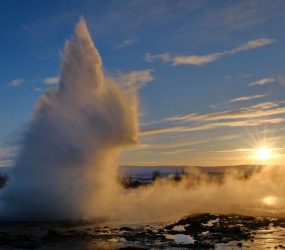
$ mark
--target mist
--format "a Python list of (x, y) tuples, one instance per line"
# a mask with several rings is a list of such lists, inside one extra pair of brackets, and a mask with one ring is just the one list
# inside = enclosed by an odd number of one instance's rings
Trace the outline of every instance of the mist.
[(141, 223), (173, 220), (188, 214), (205, 212), (218, 213), (240, 213), (254, 215), (284, 215), (285, 171), (282, 167), (267, 166), (247, 178), (242, 178), (239, 172), (229, 172), (221, 182), (212, 181), (206, 176), (199, 173), (184, 177), (178, 182), (167, 180), (158, 180), (148, 186), (126, 191), (121, 187), (118, 180), (118, 159), (120, 151), (138, 143), (138, 101), (136, 91), (121, 87), (104, 75), (100, 56), (91, 39), (85, 21), (81, 18), (75, 29), (74, 39), (66, 42), (62, 58), (61, 75), (59, 85), (57, 89), (47, 91), (37, 104), (32, 118), (23, 140), (9, 184), (1, 193), (1, 217), (10, 220), (29, 220), (90, 219), (103, 217), (113, 222), (124, 223)]
[(264, 166), (263, 168), (255, 172), (249, 177), (244, 177), (244, 172), (235, 170), (227, 172), (222, 180), (212, 180), (208, 175), (197, 172), (191, 173), (191, 175), (183, 177), (181, 181), (177, 182), (173, 180), (159, 179), (149, 186), (141, 187), (134, 191), (129, 193), (122, 198), (122, 204), (128, 204), (128, 206), (122, 206), (117, 211), (118, 219), (127, 222), (143, 223), (148, 222), (172, 221), (177, 220), (185, 215), (203, 213), (226, 214), (232, 214), (232, 213), (256, 216), (272, 216), (285, 217), (285, 201), (284, 197), (285, 189), (285, 172), (282, 167), (274, 166)]

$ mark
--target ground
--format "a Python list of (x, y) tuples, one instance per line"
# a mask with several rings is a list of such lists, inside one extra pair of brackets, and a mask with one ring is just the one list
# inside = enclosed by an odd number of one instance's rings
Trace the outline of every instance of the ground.
[(254, 217), (238, 215), (225, 215), (200, 214), (188, 216), (172, 224), (132, 225), (126, 225), (118, 227), (107, 227), (98, 222), (90, 221), (32, 222), (0, 222), (0, 249), (79, 249), (93, 250), (94, 249), (242, 249), (240, 248), (255, 249), (266, 248), (270, 249), (285, 248), (285, 219), (268, 217)]

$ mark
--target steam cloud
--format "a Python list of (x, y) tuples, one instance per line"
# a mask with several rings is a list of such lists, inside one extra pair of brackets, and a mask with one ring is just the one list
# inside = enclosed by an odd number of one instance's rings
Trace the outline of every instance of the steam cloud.
[(152, 185), (128, 191), (122, 189), (118, 183), (117, 172), (117, 157), (120, 149), (136, 143), (138, 134), (137, 107), (137, 100), (134, 91), (122, 89), (114, 82), (104, 79), (101, 59), (90, 37), (85, 21), (81, 19), (75, 28), (75, 39), (66, 42), (62, 59), (62, 65), (61, 76), (58, 89), (48, 91), (38, 102), (35, 113), (24, 139), (22, 148), (15, 166), (12, 178), (8, 186), (4, 190), (1, 197), (1, 217), (7, 219), (88, 219), (96, 217), (108, 217), (114, 221), (133, 222), (159, 221), (178, 218), (188, 213), (196, 213), (200, 212), (262, 214), (275, 213), (284, 215), (285, 203), (284, 199), (285, 181), (285, 170), (280, 167), (266, 167), (249, 178), (243, 178), (237, 173), (231, 173), (226, 176), (223, 182), (213, 182), (206, 177), (197, 173), (189, 177), (185, 177), (179, 182), (164, 180), (155, 181)]
[(137, 103), (134, 93), (124, 91), (109, 80), (104, 80), (101, 58), (90, 37), (85, 21), (81, 18), (75, 29), (75, 39), (66, 42), (62, 59), (61, 76), (58, 89), (48, 91), (38, 102), (35, 113), (23, 142), (23, 146), (15, 166), (11, 182), (2, 194), (2, 208), (1, 215), (6, 218), (17, 219), (54, 219), (77, 218), (88, 218), (108, 213), (108, 207), (103, 204), (109, 204), (108, 199), (121, 189), (115, 181), (105, 181), (107, 175), (110, 180), (115, 180), (117, 171), (116, 159), (118, 152), (122, 147), (136, 143), (138, 130), (137, 121)]

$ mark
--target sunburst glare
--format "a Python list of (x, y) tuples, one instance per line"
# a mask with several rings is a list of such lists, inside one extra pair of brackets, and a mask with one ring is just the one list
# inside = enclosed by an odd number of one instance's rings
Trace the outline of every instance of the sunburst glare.
[(257, 160), (269, 160), (273, 158), (273, 153), (271, 148), (263, 147), (259, 148), (258, 147), (255, 151), (255, 156)]
[(267, 196), (263, 198), (262, 201), (265, 205), (269, 206), (273, 206), (276, 205), (277, 201), (277, 197), (273, 196)]

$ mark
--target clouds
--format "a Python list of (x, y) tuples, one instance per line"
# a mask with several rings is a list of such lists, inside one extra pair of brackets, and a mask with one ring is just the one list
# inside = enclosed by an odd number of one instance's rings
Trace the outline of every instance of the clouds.
[(207, 64), (216, 60), (225, 55), (222, 51), (221, 53), (216, 53), (205, 55), (200, 56), (196, 55), (182, 55), (173, 57), (172, 61), (173, 65), (192, 65), (199, 66)]
[(52, 84), (50, 85), (54, 84), (58, 84), (60, 79), (58, 76), (50, 76), (52, 77), (48, 77), (44, 79), (44, 83), (47, 84)]
[[(223, 135), (211, 135), (189, 136), (185, 137), (178, 139), (179, 138), (174, 139), (167, 135), (169, 140), (165, 141), (162, 143), (153, 143), (153, 142), (145, 144), (141, 144), (134, 148), (129, 150), (129, 154), (133, 155), (136, 154), (140, 157), (144, 156), (145, 157), (163, 155), (174, 155), (179, 154), (184, 152), (193, 151), (199, 152), (203, 148), (212, 143), (219, 144), (223, 144), (227, 141), (231, 140), (231, 141), (239, 139), (240, 135), (236, 134), (228, 133)], [(151, 137), (143, 137), (142, 140), (144, 141)]]
[(98, 12), (98, 5), (94, 4), (92, 13), (91, 18), (96, 19), (97, 23), (97, 29), (99, 29), (112, 34), (113, 35), (119, 33), (126, 30), (130, 32), (135, 31), (142, 27), (146, 26), (157, 27), (164, 27), (169, 24), (179, 21), (183, 16), (191, 15), (195, 11), (203, 7), (204, 3), (203, 1), (193, 1), (181, 0), (173, 2), (174, 1), (159, 1), (155, 2), (151, 0), (145, 0), (143, 1), (125, 1), (121, 2), (113, 1), (110, 5), (110, 7), (106, 13), (105, 11), (103, 16), (101, 13), (102, 12), (101, 8), (97, 15), (94, 15), (94, 12)]
[(277, 115), (284, 114), (285, 112), (285, 107), (279, 106), (279, 103), (268, 102), (265, 102), (245, 108), (241, 108), (236, 110), (230, 110), (208, 113), (204, 114), (196, 113), (192, 113), (185, 115), (180, 115), (166, 118), (167, 121), (178, 121), (182, 122), (197, 121), (214, 121), (230, 119), (230, 120), (237, 119), (252, 119), (262, 117)]
[(16, 146), (11, 146), (5, 145), (7, 146), (0, 146), (0, 168), (3, 167), (9, 167), (13, 165), (14, 163), (15, 158), (18, 150), (18, 147)]
[(145, 129), (141, 130), (141, 131), (140, 135), (143, 136), (154, 135), (159, 134), (172, 133), (187, 132), (187, 130), (191, 128), (184, 126), (170, 126), (168, 127), (163, 127), (153, 128)]
[(281, 86), (285, 86), (285, 76), (282, 74), (280, 73), (276, 75), (276, 79)]
[[(206, 12), (204, 22), (202, 27), (208, 31), (211, 29), (217, 32), (221, 31), (230, 34), (233, 32), (238, 32), (245, 31), (251, 29), (252, 32), (256, 32), (261, 29), (264, 31), (267, 24), (271, 24), (270, 26), (269, 26), (271, 30), (280, 27), (284, 27), (284, 20), (283, 15), (285, 8), (284, 1), (280, 0), (271, 1), (261, 0), (253, 0), (249, 1), (233, 1), (228, 4), (224, 5), (217, 5), (218, 7)], [(277, 24), (279, 25), (272, 25), (272, 22)]]
[(267, 84), (275, 82), (275, 79), (273, 78), (262, 78), (260, 79), (255, 81), (248, 84), (248, 86), (253, 87), (251, 86), (262, 85), (267, 85)]
[(19, 78), (12, 80), (10, 83), (10, 85), (14, 87), (18, 87), (18, 86), (22, 85), (22, 84), (24, 81), (24, 79), (20, 78)]
[[(47, 85), (55, 85), (59, 83), (60, 78), (57, 76), (50, 76), (50, 77), (35, 79), (30, 79), (26, 80), (22, 78), (18, 78), (10, 81), (9, 84), (10, 86), (14, 87), (18, 87), (22, 85), (23, 85), (23, 83), (28, 81), (28, 82), (33, 84), (34, 83), (42, 83), (42, 82)], [(32, 88), (36, 91), (39, 91), (40, 88), (38, 87)]]
[(131, 89), (139, 89), (143, 87), (150, 82), (154, 80), (153, 71), (154, 70), (149, 69), (145, 69), (143, 70), (136, 70), (125, 73), (121, 73), (113, 77), (118, 83), (126, 88)]
[(119, 49), (130, 46), (137, 40), (134, 38), (127, 38), (125, 39), (124, 39), (120, 42), (112, 47), (114, 48), (112, 49)]
[(167, 62), (171, 61), (172, 59), (169, 53), (158, 54), (156, 55), (152, 55), (149, 53), (147, 53), (144, 58), (145, 61), (148, 62), (152, 62), (158, 60), (158, 61)]
[(277, 41), (276, 39), (268, 38), (261, 38), (259, 39), (253, 40), (239, 46), (231, 50), (226, 52), (226, 53), (230, 55), (249, 50), (265, 46), (273, 43)]
[(276, 42), (276, 40), (271, 38), (259, 38), (261, 39), (252, 40), (230, 50), (226, 50), (221, 52), (216, 52), (204, 55), (185, 55), (173, 56), (171, 57), (169, 53), (158, 54), (156, 55), (152, 55), (149, 53), (146, 54), (144, 59), (148, 62), (158, 61), (167, 62), (171, 62), (173, 66), (174, 65), (190, 65), (201, 66), (217, 60), (223, 57), (229, 56), (242, 52), (254, 49), (261, 47), (266, 46), (275, 42)]
[(209, 140), (213, 140), (213, 139), (217, 140), (221, 140), (221, 137), (216, 137), (214, 138), (190, 138), (192, 139), (187, 138), (186, 140), (180, 141), (174, 141), (166, 143), (150, 144), (141, 144), (136, 147), (137, 148), (130, 149), (133, 151), (148, 151), (170, 149), (174, 149), (187, 147), (196, 145), (204, 143), (209, 142)]
[(218, 128), (227, 127), (235, 128), (240, 127), (254, 127), (264, 125), (277, 124), (285, 121), (285, 119), (283, 118), (272, 118), (270, 119), (255, 119), (247, 120), (231, 121), (227, 121), (213, 122), (200, 125), (192, 126), (178, 126), (176, 125), (168, 127), (153, 128), (149, 129), (142, 130), (141, 135), (142, 136), (156, 135), (170, 133), (178, 133), (193, 132), (209, 130)]
[(37, 92), (41, 92), (42, 90), (43, 89), (36, 87), (38, 88), (34, 88), (34, 91)]
[(262, 98), (267, 96), (267, 94), (260, 94), (260, 95), (244, 96), (236, 98), (230, 100), (231, 103), (241, 102), (250, 100)]
[(284, 87), (285, 85), (285, 76), (281, 73), (277, 73), (279, 74), (274, 75), (274, 77), (267, 77), (261, 78), (249, 83), (248, 85), (249, 87), (258, 86), (262, 86), (267, 85), (273, 83), (277, 83), (282, 87)]
[[(165, 122), (171, 123), (175, 125), (171, 125), (153, 128), (146, 128), (142, 130), (141, 135), (142, 136), (159, 135), (164, 134), (175, 133), (196, 132), (209, 130), (218, 128), (227, 127), (231, 128), (246, 127), (253, 127), (257, 126), (273, 124), (277, 124), (281, 123), (285, 121), (284, 116), (282, 117), (285, 113), (285, 106), (281, 106), (282, 102), (263, 102), (244, 108), (206, 113), (203, 114), (199, 113), (192, 113), (184, 115), (180, 115), (169, 117), (164, 119), (164, 123)], [(240, 99), (252, 98), (252, 96), (236, 98), (242, 100)]]

